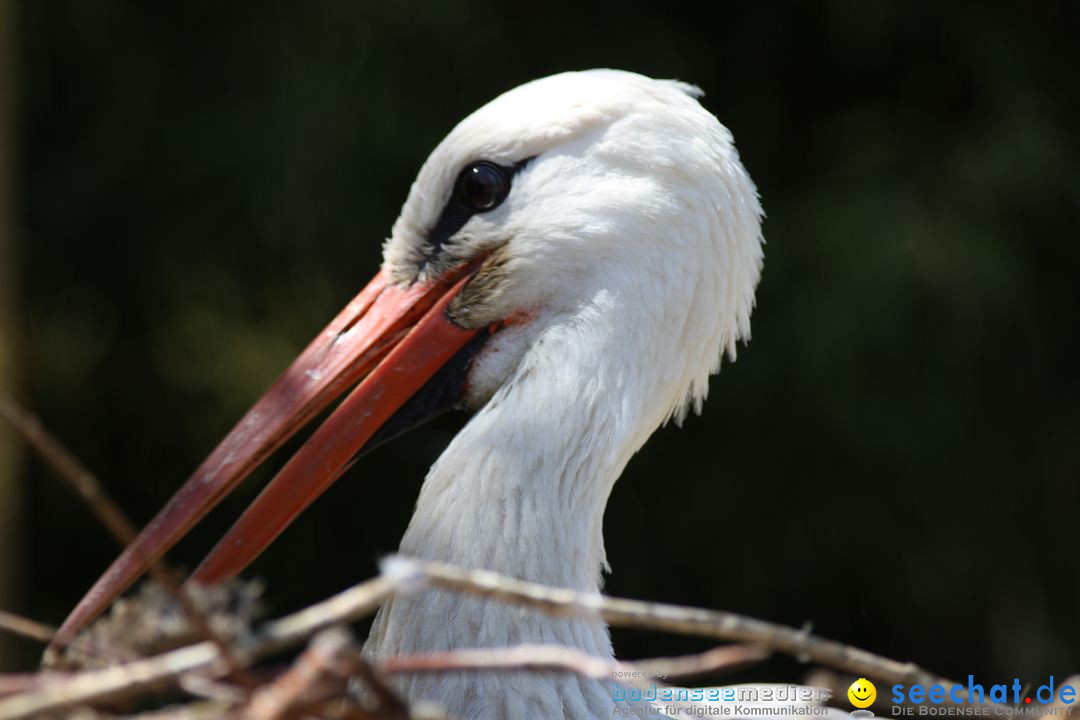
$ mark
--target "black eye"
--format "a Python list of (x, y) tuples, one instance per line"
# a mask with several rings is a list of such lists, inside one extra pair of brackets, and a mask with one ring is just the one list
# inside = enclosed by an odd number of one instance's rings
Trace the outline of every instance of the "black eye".
[(476, 212), (484, 212), (494, 209), (504, 201), (510, 190), (510, 175), (507, 170), (490, 162), (480, 161), (468, 165), (462, 172), (458, 179), (458, 192), (461, 202), (470, 209)]

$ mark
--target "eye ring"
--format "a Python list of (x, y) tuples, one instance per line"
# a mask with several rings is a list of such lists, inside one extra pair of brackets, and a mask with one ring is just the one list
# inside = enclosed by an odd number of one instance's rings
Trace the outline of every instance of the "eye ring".
[(458, 177), (457, 186), (457, 193), (459, 201), (472, 212), (481, 213), (495, 209), (503, 202), (509, 193), (511, 185), (510, 173), (507, 169), (488, 161), (477, 161), (466, 166)]

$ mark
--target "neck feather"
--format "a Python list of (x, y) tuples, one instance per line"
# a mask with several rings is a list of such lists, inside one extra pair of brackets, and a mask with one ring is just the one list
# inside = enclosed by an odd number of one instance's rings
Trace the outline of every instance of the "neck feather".
[[(557, 322), (552, 322), (536, 337), (511, 376), (456, 437), (428, 474), (400, 548), (402, 554), (497, 571), (526, 580), (586, 591), (597, 591), (606, 565), (602, 534), (603, 511), (613, 485), (627, 462), (662, 420), (669, 402), (658, 400), (655, 379), (645, 375), (637, 365), (653, 363), (651, 358), (634, 362), (641, 354), (631, 344), (635, 334), (620, 326), (620, 304), (615, 296), (599, 293), (590, 304)], [(638, 328), (635, 336), (648, 336)]]
[[(617, 295), (601, 292), (571, 316), (545, 324), (510, 377), (457, 436), (429, 472), (399, 550), (406, 555), (497, 571), (525, 580), (585, 591), (598, 591), (606, 564), (602, 534), (603, 512), (612, 487), (628, 461), (666, 416), (679, 385), (677, 374), (658, 378), (655, 369), (673, 367), (656, 358), (655, 328), (631, 327)], [(575, 648), (597, 657), (613, 658), (608, 629), (601, 620), (575, 620), (549, 617), (530, 610), (440, 591), (427, 591), (393, 599), (379, 610), (365, 652), (378, 655), (549, 642)], [(464, 716), (516, 717), (509, 709), (535, 706), (541, 716), (589, 717), (609, 714), (613, 705), (611, 690), (604, 682), (557, 675), (540, 682), (524, 675), (508, 694), (507, 677), (417, 675), (401, 682), (407, 697), (437, 698)]]

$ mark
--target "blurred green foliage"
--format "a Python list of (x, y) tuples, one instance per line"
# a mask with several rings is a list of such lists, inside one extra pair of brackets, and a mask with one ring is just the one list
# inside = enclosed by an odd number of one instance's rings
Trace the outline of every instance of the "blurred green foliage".
[[(39, 0), (21, 3), (19, 206), (23, 396), (100, 476), (136, 520), (147, 520), (236, 418), (378, 265), (380, 248), (420, 162), (456, 120), (506, 88), (557, 71), (605, 65), (694, 82), (706, 90), (705, 105), (732, 129), (766, 207), (766, 267), (750, 345), (716, 378), (703, 416), (658, 433), (619, 481), (605, 519), (612, 593), (735, 610), (795, 624), (954, 676), (1042, 678), (1075, 670), (1080, 658), (1076, 519), (1080, 501), (1080, 396), (1076, 372), (1080, 204), (1076, 14), (1073, 4), (856, 2), (714, 4), (708, 11), (668, 3), (314, 2), (77, 3)], [(273, 609), (297, 607), (374, 573), (374, 558), (396, 547), (425, 471), (463, 419), (441, 420), (372, 454), (295, 525), (252, 570), (268, 579)], [(70, 493), (35, 463), (29, 472), (24, 613), (58, 622), (117, 550)], [(252, 481), (172, 556), (191, 566), (255, 493)], [(616, 650), (630, 657), (704, 647), (687, 639), (619, 632)], [(800, 678), (799, 666), (776, 658), (742, 677)]]

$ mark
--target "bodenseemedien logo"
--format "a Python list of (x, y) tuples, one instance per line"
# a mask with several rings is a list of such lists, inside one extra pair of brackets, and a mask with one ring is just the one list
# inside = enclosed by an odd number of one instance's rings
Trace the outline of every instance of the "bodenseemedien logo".
[[(827, 689), (818, 687), (789, 685), (748, 685), (700, 688), (684, 688), (660, 685), (647, 679), (660, 676), (647, 672), (633, 671), (633, 673), (621, 673), (622, 682), (616, 681), (611, 684), (613, 707), (612, 715), (624, 718), (632, 717), (685, 718), (728, 717), (732, 720), (762, 718), (789, 718), (793, 720), (809, 720), (815, 717), (827, 717), (832, 710), (826, 704), (833, 694)], [(633, 684), (626, 684), (626, 675), (640, 678)]]

